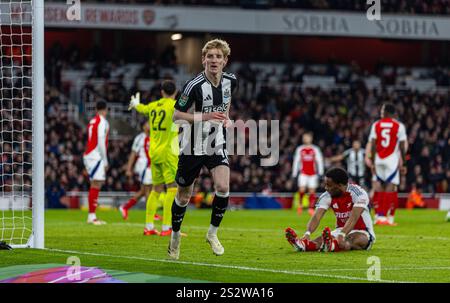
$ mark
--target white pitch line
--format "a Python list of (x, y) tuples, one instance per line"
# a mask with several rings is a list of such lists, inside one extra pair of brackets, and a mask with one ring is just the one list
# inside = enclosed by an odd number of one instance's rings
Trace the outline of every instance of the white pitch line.
[[(381, 267), (381, 271), (392, 271), (411, 270), (450, 270), (450, 267), (442, 267), (436, 266), (438, 267)], [(307, 270), (307, 272), (330, 272), (335, 271), (333, 272), (344, 271), (366, 271), (369, 269), (367, 268), (354, 268), (350, 269), (340, 268), (342, 269), (337, 268), (335, 269), (315, 269)]]
[[(383, 234), (377, 233), (377, 238), (389, 237), (396, 238), (416, 239), (423, 240), (429, 240), (450, 241), (450, 237), (437, 237), (417, 235), (407, 235), (387, 234)], [(263, 232), (280, 233), (284, 233), (283, 229), (264, 229), (244, 228), (220, 227), (221, 230), (240, 232)], [(140, 223), (116, 222), (114, 223), (107, 224), (107, 226), (121, 226), (144, 227), (144, 224)], [(69, 221), (71, 222), (52, 223), (48, 223), (45, 225), (64, 225), (85, 224), (77, 221)], [(185, 229), (192, 229), (203, 230), (207, 231), (208, 227), (207, 225), (203, 226), (196, 226), (186, 225)]]
[(58, 252), (68, 254), (97, 256), (114, 258), (138, 260), (145, 261), (165, 263), (172, 263), (188, 265), (208, 267), (213, 267), (249, 271), (255, 271), (275, 273), (284, 274), (296, 275), (311, 276), (327, 278), (350, 280), (361, 281), (377, 282), (390, 283), (412, 283), (414, 282), (406, 281), (384, 280), (371, 281), (366, 278), (356, 277), (351, 276), (333, 275), (314, 273), (313, 272), (297, 271), (280, 270), (263, 268), (240, 266), (236, 266), (220, 264), (216, 264), (195, 262), (181, 261), (162, 259), (147, 258), (132, 256), (125, 256), (95, 253), (75, 251), (55, 249), (44, 249), (49, 251)]
[[(439, 240), (446, 241), (450, 240), (450, 237), (436, 237), (417, 235), (407, 235), (385, 234), (380, 234), (376, 234), (381, 237), (406, 238), (415, 238), (427, 240)], [(269, 232), (284, 233), (284, 231), (280, 229), (281, 230), (275, 229), (255, 229), (224, 227), (220, 227), (221, 230), (241, 232)], [(144, 224), (140, 223), (128, 223), (125, 222), (121, 223), (112, 223), (109, 225), (118, 226), (124, 225), (129, 226), (144, 227)], [(187, 225), (185, 229), (190, 229), (207, 230), (209, 226), (193, 226)]]

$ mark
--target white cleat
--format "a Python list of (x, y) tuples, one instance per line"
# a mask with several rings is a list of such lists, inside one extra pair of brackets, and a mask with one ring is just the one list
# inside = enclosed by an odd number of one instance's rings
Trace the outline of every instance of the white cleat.
[(168, 250), (168, 254), (170, 259), (177, 260), (179, 259), (180, 251), (181, 234), (179, 233), (172, 232), (171, 234), (171, 238), (169, 244)]
[(220, 256), (224, 254), (224, 247), (223, 247), (218, 239), (217, 235), (208, 233), (206, 236), (206, 240), (210, 245), (215, 255)]
[(97, 220), (99, 219), (96, 219), (92, 220), (88, 220), (87, 222), (88, 224), (97, 225), (105, 225), (106, 223), (105, 221)]
[(446, 221), (449, 222), (450, 222), (450, 212), (448, 212), (446, 217)]

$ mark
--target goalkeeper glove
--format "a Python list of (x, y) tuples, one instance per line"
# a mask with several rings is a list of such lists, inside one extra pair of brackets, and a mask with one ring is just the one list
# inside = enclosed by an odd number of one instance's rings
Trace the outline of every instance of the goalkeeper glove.
[(131, 109), (136, 107), (139, 103), (140, 105), (140, 94), (139, 92), (137, 93), (131, 97), (128, 110), (132, 110)]

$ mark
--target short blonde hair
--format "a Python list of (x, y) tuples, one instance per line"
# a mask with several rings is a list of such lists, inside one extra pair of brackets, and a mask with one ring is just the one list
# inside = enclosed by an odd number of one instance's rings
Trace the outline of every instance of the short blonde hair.
[(205, 56), (208, 51), (212, 49), (217, 49), (221, 50), (225, 58), (226, 58), (231, 54), (231, 50), (228, 43), (226, 41), (219, 39), (214, 39), (209, 41), (204, 45), (204, 46), (202, 50), (202, 56)]

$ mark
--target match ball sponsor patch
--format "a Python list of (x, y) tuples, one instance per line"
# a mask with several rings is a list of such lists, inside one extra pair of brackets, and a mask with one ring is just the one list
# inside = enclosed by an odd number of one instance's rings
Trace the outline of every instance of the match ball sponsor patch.
[(180, 106), (185, 106), (187, 104), (189, 97), (187, 95), (183, 94), (182, 93), (181, 97), (180, 97), (178, 102)]

